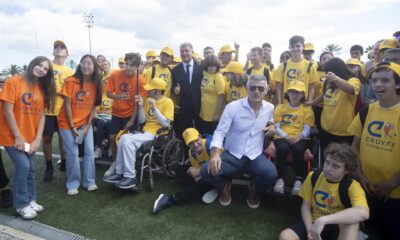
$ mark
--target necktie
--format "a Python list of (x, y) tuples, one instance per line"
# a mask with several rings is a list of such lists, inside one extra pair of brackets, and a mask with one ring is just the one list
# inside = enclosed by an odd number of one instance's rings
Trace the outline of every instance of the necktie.
[(186, 67), (186, 78), (189, 84), (191, 83), (190, 80), (190, 64), (187, 64)]

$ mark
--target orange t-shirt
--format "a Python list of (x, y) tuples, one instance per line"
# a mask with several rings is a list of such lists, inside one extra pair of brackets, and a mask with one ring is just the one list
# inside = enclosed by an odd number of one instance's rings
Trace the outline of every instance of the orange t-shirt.
[[(71, 99), (71, 106), (72, 116), (74, 127), (78, 128), (88, 123), (88, 118), (93, 108), (96, 97), (96, 89), (94, 83), (84, 83), (82, 89), (80, 85), (79, 79), (72, 77), (65, 79), (60, 95), (67, 97)], [(66, 111), (64, 104), (63, 104), (58, 117), (58, 124), (59, 128), (66, 130), (71, 129), (67, 118)]]
[[(136, 105), (135, 100), (136, 91), (137, 79), (135, 74), (131, 77), (126, 76), (124, 69), (118, 70), (113, 72), (106, 83), (106, 90), (117, 95), (121, 93), (129, 93), (129, 98), (125, 100), (118, 100), (114, 99), (112, 105), (112, 115), (122, 118), (129, 117), (133, 114)], [(143, 87), (145, 83), (145, 79), (140, 76), (139, 79), (140, 93), (142, 97), (147, 96), (147, 92), (145, 91)]]
[[(18, 129), (27, 143), (31, 143), (35, 139), (40, 119), (44, 111), (44, 97), (40, 89), (39, 84), (34, 85), (33, 89), (30, 89), (24, 77), (20, 76), (14, 76), (5, 81), (2, 91), (0, 93), (0, 100), (9, 103), (14, 104), (13, 112), (15, 117)], [(4, 115), (4, 104), (0, 104), (0, 145), (5, 146), (14, 146), (15, 142), (15, 138), (8, 125)]]

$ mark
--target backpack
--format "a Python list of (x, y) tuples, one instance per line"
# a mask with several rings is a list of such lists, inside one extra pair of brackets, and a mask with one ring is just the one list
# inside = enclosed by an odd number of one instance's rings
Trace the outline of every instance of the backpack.
[[(350, 208), (352, 207), (350, 198), (349, 197), (348, 192), (349, 188), (351, 185), (353, 180), (351, 177), (347, 176), (346, 176), (340, 181), (339, 186), (339, 196), (340, 200), (345, 208)], [(321, 173), (322, 172), (317, 171), (313, 173), (311, 177), (311, 181), (312, 189), (314, 189), (314, 187)]]
[[(268, 84), (270, 83), (269, 71), (265, 66), (264, 68), (263, 75), (264, 75), (266, 79)], [(247, 75), (251, 75), (251, 73), (253, 69), (253, 67), (252, 67), (248, 69), (247, 68), (246, 73)]]
[(369, 105), (367, 105), (365, 106), (361, 108), (360, 107), (359, 114), (360, 120), (362, 128), (364, 128), (364, 123), (365, 125), (366, 118), (368, 114), (369, 109)]

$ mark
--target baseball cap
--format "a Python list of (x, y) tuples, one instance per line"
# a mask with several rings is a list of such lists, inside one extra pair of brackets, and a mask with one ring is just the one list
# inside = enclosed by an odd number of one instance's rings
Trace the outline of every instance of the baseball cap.
[(241, 74), (245, 73), (243, 65), (240, 63), (235, 61), (231, 61), (225, 68), (221, 69), (221, 72), (224, 73), (230, 72), (233, 73)]
[(160, 78), (152, 78), (148, 83), (144, 85), (144, 89), (148, 91), (156, 89), (159, 90), (165, 90), (166, 88), (166, 84), (165, 80), (164, 80)]
[(157, 55), (155, 51), (153, 50), (149, 50), (148, 52), (147, 50), (146, 57), (156, 57)]
[(295, 81), (291, 81), (288, 87), (288, 90), (294, 90), (300, 92), (305, 92), (305, 87), (304, 83), (300, 81), (294, 80)]
[(173, 62), (176, 62), (181, 63), (182, 61), (183, 60), (179, 57), (174, 56), (173, 58)]
[(225, 53), (235, 52), (236, 51), (232, 49), (230, 45), (223, 45), (225, 46), (221, 47), (220, 52), (220, 54)]
[(182, 134), (186, 145), (188, 145), (192, 142), (198, 139), (200, 135), (198, 131), (194, 128), (187, 128)]
[(169, 56), (173, 56), (174, 54), (173, 49), (167, 46), (167, 47), (162, 48), (160, 53), (165, 53), (169, 55)]
[(348, 65), (356, 65), (361, 67), (362, 65), (360, 61), (358, 59), (354, 58), (351, 58), (347, 60), (346, 63)]
[(124, 57), (120, 57), (118, 60), (118, 63), (125, 63), (125, 61)]
[(400, 65), (395, 63), (389, 62), (382, 62), (378, 64), (377, 64), (373, 70), (372, 73), (376, 71), (378, 69), (389, 69), (393, 71), (394, 73), (400, 77)]
[(68, 50), (66, 44), (61, 40), (57, 40), (55, 41), (54, 42), (54, 47), (59, 46), (59, 45), (64, 46), (68, 53)]
[(379, 44), (379, 50), (386, 49), (396, 48), (398, 44), (397, 40), (393, 38), (391, 39), (386, 39)]
[(160, 62), (160, 58), (158, 57), (156, 57), (153, 61), (153, 63), (158, 62), (159, 63)]
[(314, 44), (310, 42), (307, 42), (306, 44), (305, 42), (304, 49), (302, 50), (307, 51), (315, 51), (314, 46)]

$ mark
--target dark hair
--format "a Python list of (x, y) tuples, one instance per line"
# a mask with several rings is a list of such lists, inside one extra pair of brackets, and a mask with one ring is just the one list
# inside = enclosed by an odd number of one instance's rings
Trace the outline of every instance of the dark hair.
[(257, 52), (260, 57), (262, 58), (264, 56), (264, 52), (262, 48), (258, 47), (253, 47), (251, 50), (251, 52)]
[(333, 59), (333, 54), (332, 52), (324, 51), (326, 52), (322, 52), (320, 55), (318, 64), (317, 71), (323, 71), (323, 67), (321, 63), (319, 62), (321, 62), (324, 55), (328, 54), (332, 56)]
[(206, 47), (205, 47), (203, 51), (208, 50), (206, 49), (211, 49), (214, 53), (214, 49), (212, 47), (208, 46)]
[(349, 172), (348, 173), (347, 175), (355, 177), (356, 170), (358, 167), (358, 162), (357, 155), (350, 145), (346, 143), (332, 143), (327, 146), (327, 147), (324, 152), (324, 157), (330, 156), (332, 158), (345, 164), (345, 170)]
[(361, 55), (364, 53), (363, 48), (361, 45), (354, 45), (350, 48), (350, 52), (353, 51), (360, 51)]
[(234, 78), (232, 82), (228, 77), (227, 79), (229, 82), (230, 89), (234, 84), (237, 87), (245, 87), (247, 86), (248, 76), (243, 74), (236, 73), (232, 73)]
[(304, 46), (305, 41), (304, 37), (296, 35), (292, 36), (289, 40), (289, 46), (291, 46), (297, 43), (298, 42), (299, 42)]
[(208, 67), (212, 66), (216, 66), (217, 68), (217, 72), (219, 71), (221, 67), (221, 63), (219, 59), (214, 55), (210, 55), (212, 56), (209, 56), (204, 60), (202, 64), (204, 68), (205, 71), (209, 70), (208, 69)]
[(282, 52), (280, 56), (280, 61), (285, 54), (286, 54), (290, 56), (291, 58), (291, 52), (287, 50), (283, 52)]
[(389, 49), (385, 51), (383, 59), (384, 58), (388, 56), (386, 55), (392, 54), (399, 55), (400, 57), (400, 48), (391, 48), (393, 49)]
[(125, 62), (130, 61), (132, 62), (133, 66), (138, 67), (140, 66), (141, 61), (141, 57), (139, 53), (126, 53), (124, 58)]
[[(374, 70), (373, 71), (371, 74), (371, 77), (374, 72), (386, 71), (391, 71), (393, 73), (393, 77), (395, 81), (396, 86), (397, 85), (400, 85), (400, 76), (394, 72), (394, 71), (387, 67), (379, 67)], [(396, 95), (400, 95), (400, 89), (397, 89), (396, 87)]]
[(44, 97), (45, 107), (47, 110), (53, 112), (54, 110), (56, 98), (56, 87), (54, 79), (54, 72), (51, 61), (46, 57), (42, 56), (37, 56), (39, 57), (34, 58), (29, 64), (25, 73), (25, 78), (30, 89), (32, 89), (34, 84), (33, 68), (38, 65), (45, 61), (49, 64), (49, 68), (46, 75), (38, 79), (39, 86)]
[(262, 48), (263, 48), (267, 47), (272, 48), (271, 44), (266, 42), (262, 44)]
[[(289, 103), (290, 101), (290, 99), (288, 95), (288, 93), (287, 91), (284, 95), (284, 99), (286, 99)], [(300, 102), (301, 102), (302, 105), (306, 100), (305, 97), (305, 93), (303, 96), (303, 97)]]
[[(345, 63), (342, 59), (335, 57), (333, 58), (324, 64), (323, 69), (323, 71), (327, 72), (331, 72), (338, 76), (339, 77), (347, 81), (351, 78), (356, 76), (347, 68), (347, 67)], [(336, 85), (332, 84), (331, 84), (330, 88), (332, 89), (336, 89), (337, 87)], [(324, 90), (326, 89), (326, 85), (324, 82)]]
[[(96, 98), (94, 102), (95, 107), (96, 106), (100, 106), (102, 102), (102, 81), (99, 69), (99, 67), (94, 56), (89, 54), (86, 54), (81, 58), (80, 63), (84, 60), (82, 59), (89, 58), (93, 63), (94, 67), (94, 71), (91, 77), (92, 82), (96, 83), (95, 84), (96, 92)], [(81, 90), (83, 87), (83, 80), (84, 82), (83, 75), (80, 64), (73, 75), (74, 78), (78, 78), (79, 79)]]

